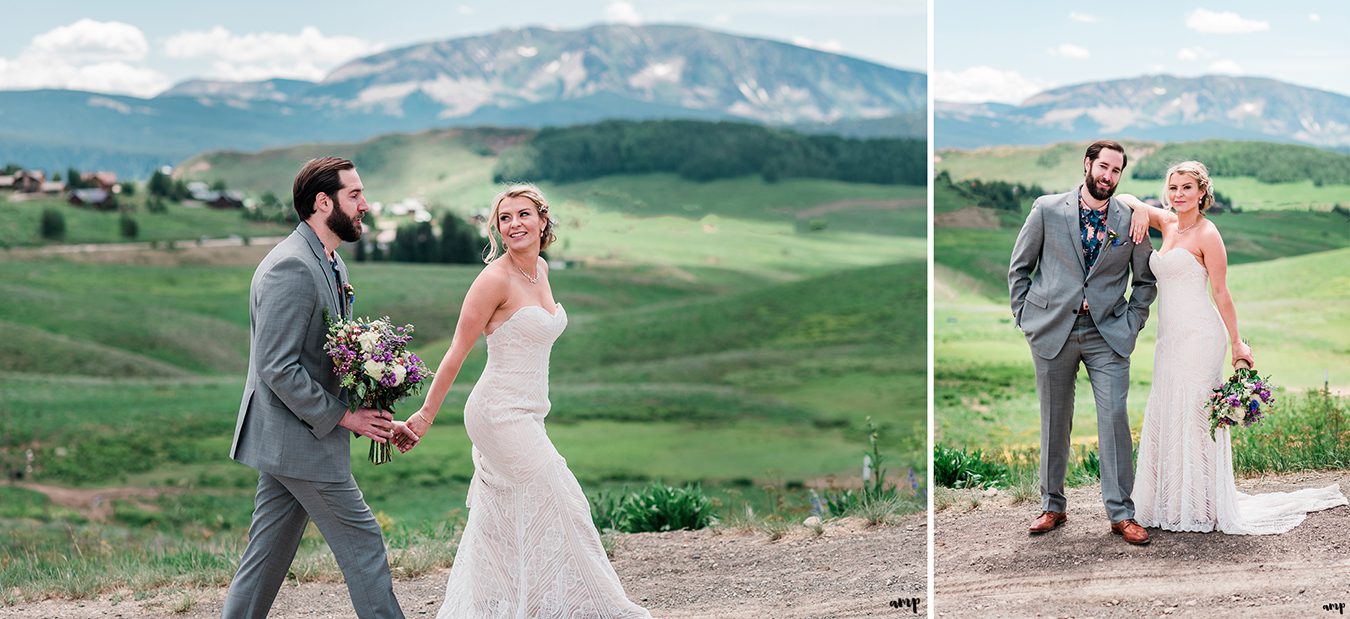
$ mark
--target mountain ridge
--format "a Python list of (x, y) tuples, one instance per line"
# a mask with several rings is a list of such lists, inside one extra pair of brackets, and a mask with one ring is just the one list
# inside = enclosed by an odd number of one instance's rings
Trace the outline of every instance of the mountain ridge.
[(207, 150), (231, 149), (252, 150), (308, 141), (357, 140), (383, 134), (459, 126), (535, 127), (592, 123), (610, 118), (632, 119), (677, 118), (750, 121), (820, 133), (836, 131), (856, 137), (915, 137), (922, 134), (927, 103), (926, 76), (852, 57), (772, 41), (683, 26), (604, 26), (573, 30), (521, 29), (422, 43), (376, 53), (339, 66), (318, 82), (277, 79), (248, 82), (186, 80), (151, 99), (67, 90), (0, 91), (0, 159), (35, 168), (111, 169), (125, 176), (144, 176), (155, 168)]
[(1016, 105), (993, 103), (955, 103), (938, 100), (934, 105), (936, 148), (965, 148), (999, 145), (1026, 145), (1088, 140), (1103, 137), (1172, 141), (1207, 139), (1257, 140), (1294, 143), (1337, 149), (1350, 148), (1350, 96), (1283, 82), (1273, 78), (1209, 75), (1191, 78), (1164, 74), (1157, 74), (1128, 78), (1082, 83), (1045, 90)]

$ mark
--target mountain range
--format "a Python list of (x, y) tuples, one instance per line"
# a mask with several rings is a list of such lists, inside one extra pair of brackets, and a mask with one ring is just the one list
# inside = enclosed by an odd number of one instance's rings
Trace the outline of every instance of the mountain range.
[(857, 136), (922, 136), (926, 130), (926, 75), (781, 42), (673, 25), (601, 25), (578, 30), (521, 29), (414, 45), (357, 59), (336, 68), (319, 82), (279, 79), (250, 82), (188, 80), (150, 99), (67, 90), (0, 91), (0, 162), (15, 161), (29, 167), (109, 169), (134, 177), (201, 151), (219, 149), (248, 150), (313, 141), (351, 141), (391, 132), (414, 132), (436, 127), (482, 125), (533, 127), (587, 123), (609, 118), (681, 118), (748, 121)]
[(1163, 75), (1151, 75), (1134, 78), (1087, 83), (1046, 90), (1018, 104), (935, 102), (934, 109), (935, 148), (972, 148), (996, 145), (1032, 145), (1071, 141), (1085, 142), (1104, 137), (1172, 142), (1205, 139), (1255, 140), (1294, 143), (1350, 151), (1350, 97), (1267, 78), (1212, 75), (1192, 78)]

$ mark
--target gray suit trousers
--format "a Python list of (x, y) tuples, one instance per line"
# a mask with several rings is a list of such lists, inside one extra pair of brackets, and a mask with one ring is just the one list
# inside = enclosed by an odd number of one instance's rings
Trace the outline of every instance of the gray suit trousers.
[(344, 577), (357, 616), (363, 618), (404, 618), (392, 590), (392, 581), (380, 528), (352, 477), (343, 482), (318, 482), (260, 473), (254, 515), (249, 534), (249, 542), (228, 592), (222, 613), (225, 619), (266, 617), (293, 561), (307, 523), (312, 518), (333, 552)]
[(1096, 402), (1098, 424), (1101, 488), (1107, 514), (1112, 522), (1133, 518), (1135, 510), (1130, 496), (1133, 486), (1132, 442), (1126, 406), (1129, 383), (1129, 358), (1116, 353), (1100, 334), (1090, 316), (1082, 315), (1077, 319), (1067, 342), (1057, 356), (1048, 360), (1034, 354), (1041, 419), (1040, 477), (1044, 511), (1066, 512), (1064, 484), (1068, 459), (1071, 455), (1070, 440), (1074, 409), (1075, 384), (1080, 363), (1086, 366)]

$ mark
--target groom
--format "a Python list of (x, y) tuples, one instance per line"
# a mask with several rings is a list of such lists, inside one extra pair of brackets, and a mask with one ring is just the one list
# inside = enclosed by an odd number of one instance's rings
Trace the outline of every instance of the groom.
[[(1038, 197), (1018, 236), (1012, 254), (1008, 278), (1014, 322), (1022, 330), (1033, 353), (1040, 406), (1041, 430), (1040, 474), (1043, 511), (1030, 529), (1032, 535), (1044, 534), (1066, 522), (1064, 484), (1073, 418), (1075, 383), (1080, 363), (1087, 368), (1097, 410), (1102, 495), (1112, 531), (1132, 544), (1147, 544), (1149, 533), (1134, 520), (1132, 444), (1126, 406), (1129, 383), (1129, 358), (1156, 294), (1155, 279), (1148, 265), (1150, 242), (1134, 244), (1127, 235), (1131, 211), (1112, 197), (1128, 159), (1121, 144), (1103, 139), (1088, 146), (1083, 162), (1085, 174), (1084, 183), (1068, 193)], [(1124, 297), (1127, 283), (1133, 288), (1128, 300)]]
[(389, 411), (361, 408), (351, 413), (324, 347), (326, 336), (324, 316), (349, 317), (346, 266), (335, 251), (341, 242), (361, 239), (360, 219), (368, 209), (361, 182), (352, 161), (328, 156), (306, 162), (294, 180), (293, 201), (301, 222), (293, 233), (271, 250), (255, 271), (250, 288), (251, 349), (248, 373), (230, 456), (260, 471), (249, 541), (224, 603), (223, 618), (266, 617), (293, 560), (308, 521), (313, 520), (335, 555), (358, 617), (403, 617), (394, 595), (381, 530), (353, 478), (349, 461), (351, 432), (383, 443), (402, 430)]

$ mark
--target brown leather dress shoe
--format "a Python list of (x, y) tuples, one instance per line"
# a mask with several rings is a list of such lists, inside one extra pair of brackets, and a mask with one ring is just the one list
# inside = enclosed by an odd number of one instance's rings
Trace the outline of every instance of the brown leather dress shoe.
[(1067, 521), (1067, 516), (1064, 512), (1044, 511), (1037, 519), (1029, 529), (1030, 535), (1038, 535), (1048, 532), (1057, 528)]
[(1136, 545), (1145, 545), (1149, 543), (1149, 535), (1144, 527), (1140, 525), (1133, 519), (1127, 519), (1119, 522), (1112, 523), (1110, 531), (1114, 534), (1121, 535), (1128, 543)]

